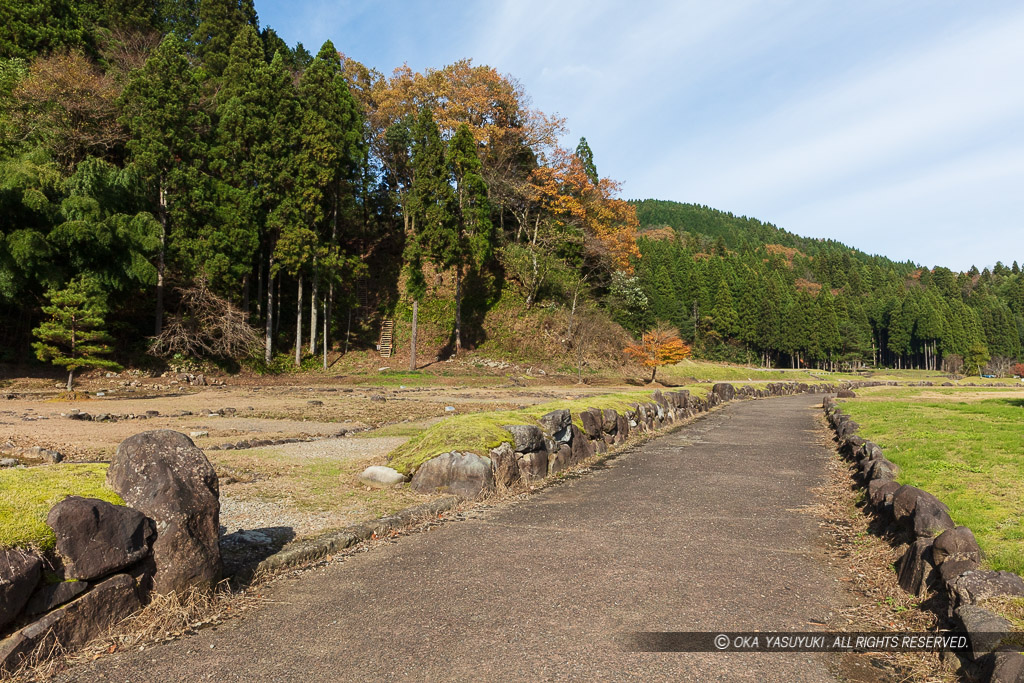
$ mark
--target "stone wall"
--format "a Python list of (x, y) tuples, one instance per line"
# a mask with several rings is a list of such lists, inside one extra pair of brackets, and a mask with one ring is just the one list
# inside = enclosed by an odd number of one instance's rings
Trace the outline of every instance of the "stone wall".
[(444, 492), (470, 499), (478, 498), (499, 487), (544, 479), (626, 442), (632, 437), (658, 431), (731, 400), (791, 395), (802, 393), (832, 393), (837, 388), (833, 385), (780, 382), (756, 386), (715, 383), (705, 399), (687, 391), (654, 391), (649, 401), (634, 403), (625, 412), (599, 407), (591, 407), (574, 415), (567, 409), (553, 411), (539, 418), (538, 424), (505, 425), (510, 440), (486, 453), (458, 452), (441, 453), (421, 465), (412, 476), (411, 488), (426, 493)]
[(965, 673), (970, 680), (1010, 682), (1024, 679), (1024, 657), (1017, 648), (1000, 644), (998, 635), (1012, 631), (1010, 622), (977, 604), (982, 599), (1001, 596), (1024, 597), (1024, 580), (1013, 572), (985, 570), (981, 565), (981, 552), (971, 529), (954, 524), (945, 505), (932, 494), (912, 486), (898, 484), (895, 480), (900, 468), (886, 458), (878, 445), (857, 435), (859, 425), (840, 409), (830, 395), (822, 401), (826, 417), (834, 432), (839, 454), (855, 464), (854, 477), (866, 490), (866, 512), (876, 517), (883, 530), (906, 542), (905, 552), (897, 567), (900, 587), (921, 598), (933, 593), (939, 597), (944, 617), (968, 634), (972, 651), (964, 657)]

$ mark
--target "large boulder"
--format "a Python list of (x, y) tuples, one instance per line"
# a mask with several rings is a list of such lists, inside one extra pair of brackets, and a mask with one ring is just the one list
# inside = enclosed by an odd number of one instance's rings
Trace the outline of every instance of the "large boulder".
[(581, 422), (588, 438), (595, 440), (600, 439), (602, 434), (603, 418), (602, 412), (598, 409), (594, 408), (590, 408), (580, 413)]
[(561, 443), (555, 452), (549, 455), (548, 465), (549, 467), (549, 474), (554, 474), (574, 464), (572, 460), (572, 449), (569, 444)]
[(976, 660), (993, 651), (1000, 645), (1000, 641), (1012, 631), (1012, 625), (1008, 620), (980, 607), (972, 605), (965, 605), (958, 608), (955, 613), (961, 622), (970, 642), (972, 658)]
[(933, 558), (937, 565), (944, 563), (947, 559), (951, 561), (962, 560), (972, 560), (979, 563), (981, 559), (981, 550), (971, 530), (963, 525), (945, 531), (936, 537), (933, 547)]
[(532, 425), (505, 425), (503, 428), (509, 431), (513, 438), (514, 451), (523, 453), (539, 451), (545, 449), (544, 435), (542, 431), (539, 427)]
[(520, 473), (516, 455), (511, 445), (507, 442), (503, 442), (498, 446), (491, 450), (489, 455), (491, 460), (494, 479), (496, 485), (510, 486), (516, 481), (520, 479)]
[(40, 578), (43, 564), (40, 557), (11, 548), (9, 549), (0, 549), (0, 630), (16, 618), (29, 599)]
[(874, 479), (869, 482), (867, 488), (868, 498), (871, 504), (874, 508), (879, 509), (886, 503), (900, 486), (897, 482), (880, 479)]
[[(424, 493), (445, 492), (468, 499), (475, 499), (494, 488), (494, 481), (491, 459), (468, 452), (464, 453), (452, 452), (442, 454), (431, 459), (421, 465), (412, 479), (411, 488), (416, 491)], [(546, 475), (546, 458), (543, 471)]]
[(933, 537), (945, 531), (953, 529), (955, 525), (944, 506), (935, 499), (924, 497), (918, 499), (912, 517), (913, 532), (916, 537)]
[(906, 485), (902, 485), (893, 495), (893, 513), (898, 522), (905, 523), (909, 522), (920, 500), (924, 499), (944, 510), (948, 511), (947, 507), (931, 494), (912, 486)]
[(575, 425), (570, 425), (572, 436), (571, 443), (572, 455), (571, 459), (573, 463), (577, 463), (592, 457), (595, 453), (594, 445), (587, 437), (583, 430)]
[(900, 564), (898, 579), (899, 584), (905, 591), (919, 597), (924, 595), (929, 587), (938, 582), (939, 578), (932, 557), (932, 550), (933, 538), (922, 538), (915, 541), (907, 550)]
[(735, 388), (732, 384), (726, 383), (715, 383), (712, 388), (712, 393), (717, 396), (720, 401), (731, 401), (735, 396)]
[(549, 434), (557, 441), (563, 443), (569, 443), (572, 437), (570, 428), (571, 422), (571, 413), (567, 408), (550, 412), (539, 418), (539, 421), (545, 431)]
[(1024, 580), (1018, 575), (1008, 571), (978, 570), (964, 572), (953, 582), (952, 591), (955, 598), (955, 605), (972, 604), (980, 600), (996, 597), (1024, 597)]
[(602, 412), (602, 426), (604, 434), (614, 434), (617, 429), (619, 415), (613, 409), (604, 409)]
[(87, 581), (105, 576), (137, 562), (148, 554), (156, 532), (154, 523), (137, 510), (97, 499), (69, 496), (51, 508), (46, 521), (56, 534), (56, 549), (63, 561), (66, 577)]
[(107, 473), (107, 482), (129, 505), (155, 521), (157, 534), (152, 550), (155, 566), (153, 589), (160, 594), (184, 590), (190, 587), (211, 588), (221, 578), (222, 566), (219, 544), (219, 486), (216, 473), (204, 454), (186, 435), (168, 430), (142, 432), (120, 443)]
[(525, 480), (536, 479), (542, 479), (547, 476), (549, 469), (549, 454), (545, 451), (538, 451), (533, 453), (517, 454), (517, 461), (520, 478)]
[(617, 426), (615, 432), (615, 437), (616, 443), (621, 443), (625, 441), (629, 438), (629, 422), (626, 416), (621, 414), (617, 416)]

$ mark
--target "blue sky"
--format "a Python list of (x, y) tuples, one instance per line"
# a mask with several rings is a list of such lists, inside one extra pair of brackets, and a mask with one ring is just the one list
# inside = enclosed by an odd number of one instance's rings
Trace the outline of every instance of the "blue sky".
[(518, 78), (539, 110), (567, 117), (569, 148), (584, 134), (592, 146), (600, 173), (624, 182), (624, 196), (694, 202), (768, 221), (802, 235), (832, 238), (891, 258), (960, 269), (1024, 259), (1024, 4), (1017, 2), (879, 1), (843, 2), (741, 2), (643, 2), (492, 0), (488, 2), (255, 0), (262, 24), (271, 25), (290, 45), (300, 40), (313, 53), (328, 38), (348, 56), (386, 73), (406, 62), (417, 71), (468, 57)]

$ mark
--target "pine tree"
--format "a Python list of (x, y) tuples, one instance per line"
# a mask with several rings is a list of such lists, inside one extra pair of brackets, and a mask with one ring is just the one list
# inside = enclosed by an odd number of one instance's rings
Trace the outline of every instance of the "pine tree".
[(265, 138), (274, 133), (269, 128), (266, 102), (261, 101), (257, 86), (257, 78), (264, 65), (262, 45), (254, 28), (246, 25), (238, 34), (231, 48), (230, 57), (224, 75), (224, 84), (217, 94), (217, 125), (210, 166), (218, 181), (215, 186), (217, 211), (195, 240), (193, 248), (205, 274), (214, 288), (230, 293), (237, 303), (240, 293), (243, 303), (248, 301), (249, 276), (253, 268), (253, 260), (258, 247), (260, 218), (257, 208), (260, 176), (255, 166), (259, 161), (256, 151)]
[(112, 350), (109, 345), (114, 340), (104, 329), (104, 317), (108, 311), (105, 297), (96, 281), (84, 276), (71, 281), (65, 289), (50, 289), (46, 296), (50, 303), (42, 311), (51, 318), (32, 331), (39, 341), (33, 344), (38, 359), (63, 367), (68, 371), (67, 390), (72, 391), (75, 371), (84, 368), (120, 369), (119, 364), (101, 357), (110, 354)]
[(141, 69), (134, 73), (121, 98), (122, 122), (132, 134), (128, 144), (129, 160), (149, 187), (156, 213), (161, 225), (161, 245), (157, 257), (155, 329), (158, 336), (162, 332), (167, 240), (176, 223), (188, 209), (187, 195), (198, 185), (196, 163), (205, 156), (204, 135), (209, 126), (209, 118), (200, 106), (200, 84), (198, 76), (188, 61), (182, 41), (173, 32), (163, 40)]
[(199, 0), (199, 23), (194, 35), (198, 53), (211, 76), (219, 79), (227, 67), (231, 47), (237, 36), (246, 26), (259, 30), (258, 16), (251, 0)]
[(581, 137), (575, 152), (582, 163), (587, 176), (595, 187), (599, 184), (599, 176), (594, 162), (593, 153), (585, 137)]
[(408, 202), (412, 225), (412, 234), (408, 237), (411, 262), (417, 264), (416, 271), (422, 258), (428, 260), (439, 270), (447, 269), (454, 264), (454, 255), (457, 249), (458, 229), (456, 215), (456, 200), (452, 185), (451, 173), (445, 161), (444, 145), (430, 109), (423, 106), (412, 129), (412, 160), (413, 178), (409, 192)]
[(299, 133), (301, 150), (297, 157), (297, 175), (300, 203), (304, 222), (312, 227), (318, 240), (309, 271), (312, 278), (312, 291), (310, 311), (310, 351), (315, 352), (319, 290), (322, 282), (327, 284), (331, 299), (334, 285), (365, 269), (355, 252), (345, 248), (344, 238), (355, 238), (354, 234), (343, 235), (345, 227), (357, 224), (357, 203), (367, 159), (367, 146), (363, 131), (363, 118), (341, 72), (340, 58), (334, 45), (329, 41), (324, 43), (314, 61), (304, 73), (298, 88), (302, 117)]
[(254, 99), (266, 113), (267, 127), (255, 147), (253, 153), (253, 171), (256, 178), (255, 214), (262, 228), (261, 243), (266, 262), (265, 353), (265, 362), (270, 363), (272, 359), (275, 324), (275, 305), (274, 283), (281, 268), (278, 249), (281, 236), (292, 229), (301, 219), (297, 197), (296, 154), (299, 144), (299, 130), (300, 110), (292, 76), (285, 66), (282, 54), (278, 51), (269, 64), (258, 71)]
[(453, 250), (448, 259), (455, 271), (456, 296), (455, 301), (455, 341), (456, 355), (461, 351), (461, 315), (462, 295), (461, 286), (465, 270), (477, 270), (493, 255), (495, 232), (491, 221), (486, 182), (483, 177), (474, 139), (467, 125), (463, 124), (457, 130), (448, 147), (447, 160), (455, 191), (455, 222), (456, 236)]

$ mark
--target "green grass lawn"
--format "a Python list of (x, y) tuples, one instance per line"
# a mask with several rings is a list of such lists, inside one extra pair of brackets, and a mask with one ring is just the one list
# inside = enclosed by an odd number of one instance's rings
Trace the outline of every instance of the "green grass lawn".
[(861, 427), (860, 435), (879, 444), (887, 457), (901, 468), (898, 482), (915, 486), (932, 493), (949, 506), (951, 516), (957, 524), (971, 527), (991, 568), (1024, 574), (1024, 391), (1020, 397), (984, 398), (994, 390), (948, 389), (944, 392), (928, 389), (885, 388), (864, 393), (861, 399), (842, 401), (842, 406)]
[(97, 498), (117, 504), (124, 503), (105, 483), (107, 464), (63, 464), (0, 471), (0, 547), (14, 546), (47, 550), (53, 548), (56, 540), (53, 531), (44, 522), (51, 507), (69, 495)]
[(657, 377), (673, 381), (683, 381), (690, 379), (701, 381), (766, 381), (775, 382), (792, 381), (813, 383), (822, 381), (821, 377), (831, 379), (837, 376), (829, 373), (803, 370), (768, 369), (725, 363), (695, 360), (685, 360), (674, 365), (658, 368)]

